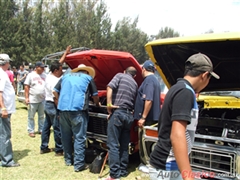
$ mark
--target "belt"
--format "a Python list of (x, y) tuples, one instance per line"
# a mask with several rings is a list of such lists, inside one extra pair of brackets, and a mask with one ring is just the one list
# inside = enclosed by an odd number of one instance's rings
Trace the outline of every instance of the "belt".
[(125, 108), (117, 108), (112, 110), (113, 111), (119, 110), (122, 111), (126, 111), (128, 113), (132, 113), (133, 111), (133, 110)]
[(55, 103), (52, 101), (45, 101), (48, 103)]

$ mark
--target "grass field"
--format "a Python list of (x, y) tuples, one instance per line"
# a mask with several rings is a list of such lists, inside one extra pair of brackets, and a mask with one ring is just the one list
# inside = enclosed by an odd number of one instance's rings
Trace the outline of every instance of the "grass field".
[[(9, 168), (4, 168), (0, 167), (0, 179), (3, 180), (86, 180), (97, 180), (99, 174), (93, 174), (87, 170), (79, 172), (74, 172), (73, 166), (65, 166), (63, 157), (56, 157), (54, 152), (49, 153), (45, 154), (40, 154), (40, 150), (41, 136), (37, 133), (35, 138), (29, 138), (27, 131), (27, 111), (25, 105), (16, 101), (17, 108), (16, 113), (12, 115), (11, 121), (12, 131), (12, 141), (14, 156), (15, 161), (21, 164), (21, 167)], [(137, 170), (139, 163), (139, 159), (136, 154), (135, 157), (130, 157), (129, 170), (130, 174), (125, 178), (121, 178), (127, 180), (135, 180), (138, 175), (143, 180), (148, 179), (145, 174)], [(108, 177), (109, 169), (107, 164), (103, 173), (104, 177)], [(49, 146), (50, 148), (54, 148), (53, 135), (51, 134)], [(37, 129), (37, 115), (35, 118), (35, 132)]]

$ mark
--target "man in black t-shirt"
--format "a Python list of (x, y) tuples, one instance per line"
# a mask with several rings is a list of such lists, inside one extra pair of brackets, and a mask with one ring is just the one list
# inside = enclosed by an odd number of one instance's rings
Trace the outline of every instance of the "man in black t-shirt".
[(189, 161), (188, 155), (190, 154), (194, 141), (195, 132), (198, 121), (198, 106), (196, 100), (195, 93), (198, 93), (208, 85), (211, 76), (212, 76), (219, 80), (219, 76), (213, 72), (213, 66), (211, 60), (204, 54), (199, 53), (191, 56), (186, 60), (185, 67), (184, 78), (178, 79), (177, 83), (171, 87), (166, 96), (162, 108), (158, 123), (158, 140), (153, 152), (152, 152), (150, 157), (149, 174), (151, 180), (176, 180), (180, 179), (189, 180), (193, 180), (193, 175)]

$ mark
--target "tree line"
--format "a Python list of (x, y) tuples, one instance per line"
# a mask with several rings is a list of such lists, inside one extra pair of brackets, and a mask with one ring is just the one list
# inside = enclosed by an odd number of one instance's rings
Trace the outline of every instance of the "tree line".
[(125, 17), (121, 20), (118, 21), (114, 28), (111, 19), (111, 18), (107, 11), (107, 4), (101, 0), (61, 0), (57, 1), (51, 0), (40, 0), (36, 1), (32, 0), (0, 0), (0, 53), (6, 53), (10, 55), (14, 61), (12, 64), (16, 66), (23, 64), (33, 63), (40, 60), (48, 54), (65, 50), (67, 45), (72, 45), (73, 48), (80, 47), (85, 47), (93, 49), (102, 49), (124, 51), (130, 52), (138, 61), (139, 63), (143, 63), (149, 57), (144, 49), (144, 45), (151, 40), (162, 38), (179, 36), (179, 33), (168, 27), (160, 29), (158, 35), (148, 35), (137, 27), (138, 21), (138, 17), (133, 20), (129, 17)]

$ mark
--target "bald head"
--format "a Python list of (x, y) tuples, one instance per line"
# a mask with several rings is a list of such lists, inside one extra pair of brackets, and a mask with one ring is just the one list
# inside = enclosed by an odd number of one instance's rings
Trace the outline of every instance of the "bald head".
[(127, 73), (133, 76), (134, 77), (136, 75), (137, 71), (135, 67), (131, 66), (129, 67), (125, 70), (125, 73)]

